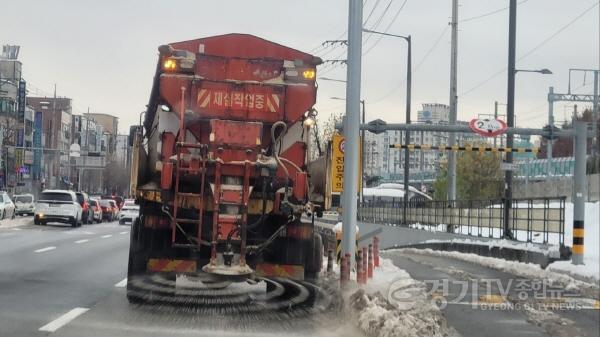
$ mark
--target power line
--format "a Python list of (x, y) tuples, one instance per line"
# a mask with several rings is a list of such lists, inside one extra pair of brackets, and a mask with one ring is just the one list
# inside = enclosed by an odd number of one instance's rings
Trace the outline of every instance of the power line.
[(438, 45), (449, 29), (450, 25), (447, 25), (437, 38), (434, 43), (419, 62), (417, 64), (413, 70), (413, 72), (414, 72), (419, 69), (421, 65), (425, 62), (428, 57)]
[[(596, 2), (590, 7), (589, 7), (555, 32), (518, 58), (517, 61), (520, 61), (533, 53), (557, 36), (581, 18), (586, 14), (596, 7), (600, 3)], [(502, 74), (508, 69), (505, 67), (490, 76), (469, 89), (458, 95), (462, 97), (478, 89), (493, 79)]]
[[(384, 31), (384, 33), (387, 33), (395, 22), (399, 16), (406, 4), (408, 0), (404, 0), (404, 1), (392, 19), (387, 26)], [(382, 40), (384, 36), (379, 34), (378, 38), (372, 46), (367, 49), (363, 54), (364, 55), (368, 54), (372, 49), (376, 47), (378, 43)]]
[[(313, 54), (315, 54), (324, 50), (325, 50), (325, 48), (324, 44), (320, 44), (315, 47), (311, 49), (308, 53)], [(381, 0), (376, 0), (376, 2), (373, 7), (371, 11), (364, 24), (367, 22), (373, 13), (373, 12), (378, 5), (380, 1)], [(339, 40), (343, 38), (347, 33), (347, 28), (345, 31), (338, 36), (335, 40)], [(364, 0), (363, 3), (363, 7), (367, 4), (369, 0)]]
[[(389, 10), (394, 0), (390, 0), (387, 5), (383, 12), (379, 17), (375, 23), (370, 29), (375, 30), (377, 29), (383, 20), (383, 19)], [(392, 20), (385, 29), (386, 34), (387, 33), (395, 21), (406, 4), (408, 0), (404, 0), (404, 1), (398, 10), (395, 14)], [(363, 52), (363, 56), (365, 55), (377, 45), (382, 38), (382, 36), (379, 36), (377, 41), (367, 51)], [(337, 64), (333, 64), (330, 68), (324, 71), (321, 75), (326, 74), (334, 70), (337, 66)], [(369, 41), (373, 34), (370, 34), (363, 42), (363, 47)], [(338, 59), (342, 57), (345, 52), (343, 51), (337, 55), (334, 59)]]
[[(415, 74), (419, 68), (423, 65), (426, 60), (436, 48), (438, 46), (442, 39), (446, 34), (449, 29), (449, 27), (447, 24), (432, 45), (421, 59), (417, 64), (413, 70), (413, 74)], [(391, 95), (399, 89), (405, 85), (404, 79), (396, 86), (392, 88), (392, 89), (382, 96), (373, 101), (370, 101), (371, 104), (376, 103), (385, 99)]]
[[(502, 12), (508, 9), (509, 8), (508, 6), (499, 9), (484, 13), (476, 16), (470, 17), (460, 20), (459, 19), (459, 23), (463, 23), (475, 20), (489, 16)], [(530, 1), (528, 0), (523, 0), (517, 3), (520, 5), (524, 3)]]

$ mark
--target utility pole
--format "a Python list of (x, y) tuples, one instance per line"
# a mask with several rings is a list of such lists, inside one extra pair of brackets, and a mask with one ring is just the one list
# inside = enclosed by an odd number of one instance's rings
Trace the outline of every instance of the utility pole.
[(362, 37), (363, 7), (362, 0), (349, 0), (348, 33), (347, 64), (346, 109), (346, 114), (344, 131), (345, 141), (344, 179), (343, 208), (342, 220), (343, 226), (342, 253), (351, 255), (350, 261), (354, 261), (356, 236), (357, 210), (356, 192), (358, 187), (359, 159), (359, 130), (361, 91), (361, 79)]
[[(517, 0), (510, 0), (509, 13), (509, 35), (508, 58), (507, 103), (507, 124), (509, 128), (514, 128), (515, 80), (516, 70), (515, 66), (516, 42), (516, 30)], [(504, 236), (511, 239), (513, 236), (510, 230), (510, 218), (512, 203), (512, 190), (513, 170), (506, 170), (505, 177), (505, 186), (504, 215)], [(514, 134), (507, 134), (506, 143), (506, 148), (513, 148)], [(511, 151), (506, 154), (506, 162), (510, 165), (513, 161), (513, 155)]]
[[(420, 157), (420, 173), (421, 177), (420, 190), (423, 191), (424, 183), (424, 153), (422, 149), (420, 151), (419, 149)], [(422, 131), (421, 130), (420, 136), (420, 140), (421, 144), (424, 144), (424, 139), (423, 141), (424, 136), (424, 132)]]
[[(457, 46), (458, 24), (458, 0), (452, 0), (451, 44), (451, 58), (450, 75), (449, 120), (449, 124), (452, 125), (456, 124), (457, 118)], [(456, 200), (456, 151), (450, 151), (448, 155), (448, 200)], [(449, 146), (455, 145), (456, 139), (456, 135), (453, 133), (449, 133)]]
[[(360, 155), (361, 159), (360, 176), (360, 180), (361, 184), (360, 189), (360, 200), (361, 204), (364, 200), (364, 196), (363, 193), (366, 182), (365, 176), (364, 171), (365, 173), (365, 130), (361, 130), (361, 151)], [(366, 119), (365, 115), (366, 111), (365, 104), (365, 100), (361, 100), (362, 110), (362, 124), (366, 124)]]
[[(548, 124), (551, 128), (554, 124), (554, 118), (553, 107), (554, 101), (552, 98), (554, 92), (554, 88), (550, 86), (549, 91), (548, 100), (549, 104), (548, 115)], [(548, 138), (547, 143), (547, 174), (546, 178), (550, 177), (553, 154), (553, 140)]]
[(592, 127), (594, 138), (592, 139), (593, 145), (592, 149), (593, 149), (592, 155), (600, 155), (599, 141), (598, 136), (598, 130), (599, 106), (599, 76), (600, 70), (594, 70), (594, 96), (593, 100), (592, 123)]
[[(498, 120), (498, 101), (495, 101), (494, 108), (494, 119)], [(497, 147), (497, 137), (494, 137), (494, 147)]]
[[(56, 138), (56, 134), (54, 132), (54, 128), (56, 123), (54, 123), (56, 119), (56, 109), (57, 91), (57, 87), (55, 82), (54, 87), (53, 108), (53, 112), (51, 120), (50, 137), (50, 142), (54, 138)], [(55, 187), (60, 188), (60, 161), (62, 156), (62, 152), (58, 151), (58, 159), (55, 153), (53, 160), (55, 167), (58, 163), (58, 168), (57, 172), (59, 172), (59, 177), (55, 177)], [(52, 141), (50, 147), (56, 147), (60, 148), (60, 145), (57, 141), (56, 144), (58, 146), (53, 146)]]
[[(406, 124), (411, 124), (411, 96), (412, 74), (411, 45), (412, 45), (411, 39), (411, 35), (409, 35), (405, 38), (408, 44), (407, 59), (407, 80), (406, 103)], [(405, 227), (407, 224), (407, 206), (409, 195), (409, 186), (410, 164), (410, 154), (408, 149), (405, 149), (404, 168), (404, 195), (403, 220)], [(406, 131), (405, 134), (405, 143), (410, 145), (410, 132)]]

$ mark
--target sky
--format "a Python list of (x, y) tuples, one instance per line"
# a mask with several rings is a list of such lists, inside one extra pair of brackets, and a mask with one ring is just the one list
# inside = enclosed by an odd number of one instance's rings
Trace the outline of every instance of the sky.
[[(157, 46), (167, 43), (235, 32), (253, 34), (327, 59), (346, 59), (345, 46), (322, 47), (323, 40), (346, 39), (348, 1), (336, 0), (222, 0), (218, 1), (178, 0), (53, 0), (0, 0), (0, 8), (4, 9), (0, 23), (0, 43), (21, 45), (20, 58), (30, 95), (52, 95), (56, 83), (57, 95), (73, 98), (74, 113), (94, 112), (111, 114), (120, 117), (120, 131), (126, 133), (130, 124), (135, 124), (147, 104), (158, 55)], [(516, 80), (516, 125), (522, 127), (541, 127), (546, 123), (548, 110), (547, 95), (550, 85), (559, 93), (567, 93), (570, 68), (600, 68), (600, 8), (598, 0), (519, 0), (517, 20), (517, 69), (550, 69), (554, 74), (518, 73)], [(494, 101), (506, 102), (508, 26), (508, 0), (459, 0), (458, 62), (458, 118), (469, 120), (481, 114), (493, 113)], [(413, 42), (413, 70), (412, 113), (414, 117), (423, 103), (448, 103), (450, 75), (450, 32), (451, 0), (366, 0), (364, 14), (365, 28), (403, 35), (411, 34)], [(362, 97), (366, 102), (367, 120), (379, 118), (392, 122), (402, 122), (405, 118), (406, 43), (400, 39), (363, 35)], [(330, 97), (345, 97), (345, 83), (319, 80), (317, 107), (321, 119), (344, 111), (344, 102)], [(593, 93), (592, 75), (574, 72), (571, 79), (572, 92), (586, 94)], [(318, 76), (344, 80), (347, 72), (343, 65), (326, 63), (318, 69)], [(554, 108), (556, 121), (569, 120), (573, 110), (572, 103), (558, 104)], [(506, 106), (500, 105), (501, 116)]]

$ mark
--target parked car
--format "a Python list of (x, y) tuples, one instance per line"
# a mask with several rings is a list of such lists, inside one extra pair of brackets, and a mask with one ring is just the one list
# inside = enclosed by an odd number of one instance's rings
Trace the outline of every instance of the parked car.
[(87, 193), (83, 192), (79, 191), (81, 192), (76, 192), (77, 198), (78, 201), (82, 208), (82, 220), (83, 224), (88, 224), (93, 222), (93, 214), (90, 210), (89, 197)]
[(90, 207), (92, 214), (92, 220), (98, 223), (101, 223), (103, 219), (103, 213), (98, 199), (94, 199), (90, 198)]
[(45, 225), (50, 222), (57, 222), (69, 224), (73, 227), (81, 226), (82, 220), (82, 208), (78, 201), (77, 196), (74, 191), (62, 190), (44, 190), (36, 204), (34, 218), (34, 224), (39, 225)]
[(101, 199), (99, 201), (103, 215), (103, 219), (105, 219), (110, 222), (111, 222), (117, 218), (118, 208), (116, 205), (115, 201), (111, 199)]
[(35, 205), (34, 196), (31, 194), (20, 194), (14, 196), (15, 212), (16, 215), (33, 215), (35, 210)]
[(116, 200), (109, 200), (110, 205), (111, 204), (113, 212), (113, 220), (119, 219), (118, 218), (120, 211), (120, 207)]
[(139, 205), (131, 204), (130, 204), (126, 202), (125, 203), (120, 212), (119, 219), (119, 224), (123, 225), (124, 224), (128, 224), (126, 223), (132, 224), (136, 221), (139, 216)]
[(11, 219), (15, 217), (15, 205), (12, 201), (9, 196), (6, 192), (2, 191), (1, 193), (0, 191), (0, 219), (11, 218)]
[(101, 197), (103, 198), (101, 199), (114, 200), (118, 208), (121, 209), (123, 205), (124, 201), (124, 200), (122, 197), (113, 195), (106, 195)]

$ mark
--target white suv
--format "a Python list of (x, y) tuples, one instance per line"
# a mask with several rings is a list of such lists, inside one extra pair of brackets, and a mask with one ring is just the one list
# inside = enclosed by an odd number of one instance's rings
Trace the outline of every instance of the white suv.
[(35, 210), (34, 221), (35, 225), (44, 225), (50, 222), (57, 222), (70, 224), (73, 227), (81, 226), (82, 220), (82, 208), (78, 201), (76, 194), (72, 191), (62, 190), (44, 190), (36, 204)]

